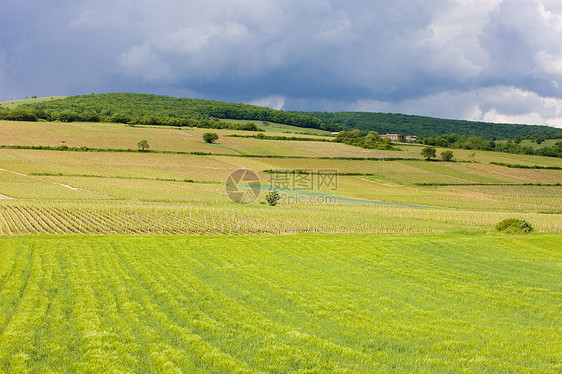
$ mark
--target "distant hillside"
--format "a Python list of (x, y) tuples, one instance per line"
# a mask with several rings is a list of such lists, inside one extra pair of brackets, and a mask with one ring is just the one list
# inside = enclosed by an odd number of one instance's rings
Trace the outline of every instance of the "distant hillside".
[(30, 121), (42, 120), (68, 122), (78, 121), (87, 122), (109, 122), (126, 123), (134, 125), (162, 125), (219, 128), (257, 129), (254, 123), (253, 128), (240, 124), (234, 125), (219, 120), (230, 119), (254, 121), (264, 121), (290, 125), (298, 127), (335, 131), (354, 128), (382, 133), (400, 133), (422, 137), (437, 137), (441, 135), (454, 133), (471, 137), (482, 137), (486, 139), (509, 139), (534, 135), (562, 138), (562, 129), (545, 126), (512, 124), (501, 124), (436, 118), (410, 115), (360, 112), (356, 113), (346, 112), (333, 113), (313, 112), (286, 112), (252, 105), (144, 94), (122, 93), (109, 93), (74, 96), (58, 99), (37, 99), (18, 102), (4, 103), (0, 108), (0, 119)]
[[(251, 105), (203, 100), (144, 94), (120, 93), (110, 93), (104, 94), (75, 96), (62, 99), (22, 105), (11, 111), (0, 108), (0, 119), (25, 120), (39, 120), (70, 122), (75, 121), (98, 122), (111, 122), (154, 125), (191, 126), (201, 125), (203, 121), (212, 121), (218, 119), (230, 119), (253, 120), (280, 123), (305, 128), (312, 128), (331, 131), (337, 131), (340, 127), (317, 118), (297, 113), (287, 112)], [(203, 122), (204, 127), (213, 127), (213, 122)]]
[(348, 112), (329, 113), (323, 112), (302, 112), (302, 114), (312, 116), (325, 121), (351, 128), (356, 128), (362, 130), (376, 131), (382, 134), (387, 133), (399, 133), (415, 135), (419, 137), (435, 137), (446, 134), (456, 133), (460, 135), (477, 136), (487, 139), (510, 139), (518, 136), (525, 137), (535, 134), (550, 137), (562, 137), (562, 129), (546, 126), (479, 122), (436, 118), (412, 115), (360, 112), (356, 113)]

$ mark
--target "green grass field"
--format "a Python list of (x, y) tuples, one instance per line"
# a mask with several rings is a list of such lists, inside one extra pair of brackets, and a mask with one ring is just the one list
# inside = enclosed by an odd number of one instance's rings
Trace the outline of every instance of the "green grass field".
[(562, 327), (562, 254), (558, 235), (506, 236), (497, 234), (301, 235), (279, 236), (199, 237), (64, 236), (1, 237), (0, 292), (0, 370), (10, 372), (245, 372), (306, 373), (345, 372), (532, 372), (555, 373), (562, 369), (561, 339)]

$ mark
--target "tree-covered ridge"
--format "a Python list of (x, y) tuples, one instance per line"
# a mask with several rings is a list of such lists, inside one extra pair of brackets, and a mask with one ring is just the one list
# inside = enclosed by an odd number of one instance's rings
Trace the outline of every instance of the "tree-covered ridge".
[(263, 121), (279, 123), (305, 128), (312, 128), (331, 131), (336, 131), (356, 129), (381, 133), (399, 133), (421, 137), (434, 137), (454, 133), (471, 137), (481, 137), (487, 140), (500, 139), (512, 139), (516, 137), (527, 137), (533, 135), (547, 137), (562, 137), (562, 129), (546, 126), (511, 124), (503, 124), (435, 118), (422, 116), (386, 113), (350, 112), (329, 113), (323, 112), (286, 112), (253, 105), (145, 94), (121, 93), (83, 95), (29, 104), (23, 104), (13, 109), (0, 107), (0, 119), (28, 121), (42, 120), (68, 122), (76, 121), (91, 122), (109, 122), (126, 123), (134, 125), (163, 125), (214, 128), (232, 128), (253, 130), (257, 128), (245, 128), (246, 124), (228, 124), (219, 120), (229, 119)]
[(413, 115), (395, 114), (388, 113), (348, 112), (329, 113), (325, 112), (302, 112), (304, 114), (345, 127), (368, 131), (376, 131), (381, 134), (388, 133), (402, 133), (408, 135), (415, 135), (419, 137), (437, 137), (441, 135), (454, 133), (471, 137), (482, 137), (489, 140), (495, 139), (511, 139), (517, 136), (526, 137), (534, 134), (549, 137), (562, 137), (562, 129), (547, 126), (495, 123), (447, 119), (443, 119)]
[[(196, 126), (202, 121), (215, 121), (219, 119), (230, 119), (253, 120), (281, 123), (306, 128), (313, 128), (331, 131), (338, 131), (340, 126), (331, 124), (317, 118), (297, 113), (287, 112), (251, 105), (204, 100), (144, 94), (120, 93), (107, 93), (109, 94), (82, 95), (32, 104), (22, 105), (12, 110), (0, 109), (0, 119), (23, 120), (32, 120), (43, 119), (49, 121), (56, 121), (69, 122), (76, 121), (99, 122), (114, 122), (136, 124), (211, 127), (215, 126)], [(212, 122), (205, 125), (213, 125)]]

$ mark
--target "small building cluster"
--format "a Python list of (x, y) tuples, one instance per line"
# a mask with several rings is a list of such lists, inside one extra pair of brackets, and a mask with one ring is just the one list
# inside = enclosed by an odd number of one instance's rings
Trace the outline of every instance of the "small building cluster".
[(398, 141), (398, 134), (386, 134), (382, 135), (379, 135), (383, 138), (387, 138), (391, 140), (392, 141)]
[[(381, 138), (387, 138), (391, 141), (396, 142), (404, 142), (413, 143), (417, 142), (417, 136), (415, 135), (410, 135), (404, 136), (402, 140), (400, 135), (399, 137), (399, 134), (383, 134), (385, 135), (380, 135)], [(339, 131), (337, 132), (331, 132), (332, 137), (333, 136), (337, 136), (341, 133)]]
[[(379, 135), (383, 138), (388, 138), (392, 141), (400, 141), (399, 136), (398, 134), (386, 134), (382, 135)], [(416, 142), (417, 140), (417, 136), (413, 135), (408, 135), (404, 137), (404, 141), (407, 142)]]

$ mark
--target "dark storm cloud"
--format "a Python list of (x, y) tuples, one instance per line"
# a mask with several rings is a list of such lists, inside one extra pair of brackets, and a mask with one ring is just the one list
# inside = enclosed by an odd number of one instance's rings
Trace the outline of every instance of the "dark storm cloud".
[(259, 6), (245, 1), (210, 1), (201, 7), (179, 6), (176, 10), (187, 18), (163, 27), (159, 24), (162, 18), (170, 19), (171, 14), (159, 14), (154, 17), (147, 17), (146, 27), (149, 37), (125, 51), (119, 60), (124, 73), (139, 77), (147, 82), (160, 79), (162, 71), (153, 62), (154, 57), (166, 64), (167, 69), (188, 86), (205, 93), (217, 92), (214, 86), (222, 86), (225, 92), (235, 91), (242, 95), (273, 93), (302, 98), (344, 98), (355, 90), (357, 95), (365, 92), (412, 53), (418, 34), (432, 19), (427, 7), (416, 7), (405, 1), (382, 6), (376, 2), (346, 2), (308, 1), (261, 2)]
[(365, 110), (402, 112), (459, 118), (547, 123), (562, 126), (561, 102), (562, 66), (562, 10), (555, 1), (522, 0), (458, 1), (367, 1), (311, 0), (307, 1), (195, 0), (187, 2), (178, 0), (17, 2), (9, 0), (0, 14), (0, 100), (17, 99), (29, 94), (39, 96), (99, 92), (142, 92), (252, 102), (279, 108), (309, 110)]

